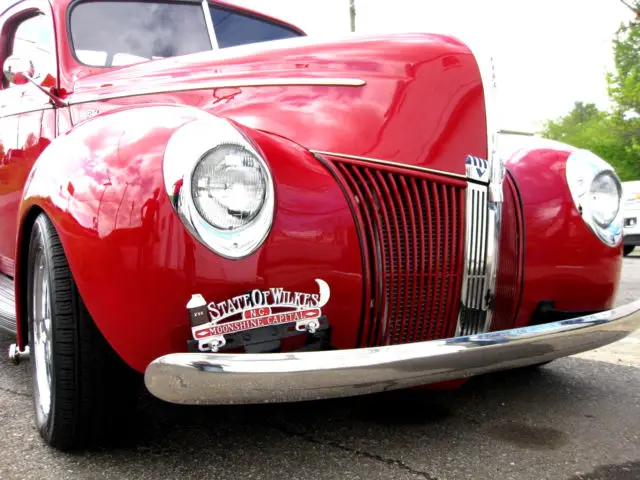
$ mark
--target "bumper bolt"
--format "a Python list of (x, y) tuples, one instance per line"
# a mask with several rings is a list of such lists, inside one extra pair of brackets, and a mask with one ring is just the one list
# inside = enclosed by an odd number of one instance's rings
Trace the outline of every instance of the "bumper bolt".
[(10, 345), (8, 355), (9, 359), (14, 365), (18, 365), (22, 360), (28, 360), (30, 357), (30, 353), (29, 346), (25, 346), (25, 350), (21, 351), (15, 343)]

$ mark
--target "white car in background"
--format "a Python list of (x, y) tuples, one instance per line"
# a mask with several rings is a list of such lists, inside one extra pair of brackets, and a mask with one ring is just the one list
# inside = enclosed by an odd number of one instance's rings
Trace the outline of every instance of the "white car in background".
[(624, 228), (623, 233), (624, 241), (624, 255), (627, 256), (635, 249), (633, 248), (640, 246), (640, 181), (632, 181), (628, 182), (623, 182), (624, 206)]

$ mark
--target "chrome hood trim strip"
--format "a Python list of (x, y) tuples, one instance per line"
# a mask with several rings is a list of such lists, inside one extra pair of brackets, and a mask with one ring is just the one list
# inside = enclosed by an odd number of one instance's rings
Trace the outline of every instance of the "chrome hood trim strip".
[(365, 80), (354, 78), (340, 78), (336, 77), (328, 78), (265, 77), (260, 78), (234, 79), (196, 82), (189, 84), (180, 84), (163, 88), (147, 88), (131, 89), (123, 92), (100, 94), (79, 94), (71, 96), (69, 105), (74, 105), (92, 102), (110, 100), (137, 96), (211, 89), (225, 88), (281, 86), (335, 86), (358, 87), (366, 85)]
[(407, 164), (367, 157), (358, 156), (340, 153), (315, 150), (310, 150), (311, 153), (323, 156), (330, 156), (338, 158), (357, 160), (375, 164), (385, 165), (395, 167), (402, 168), (402, 169), (435, 174), (443, 176), (467, 180), (467, 176), (454, 173)]
[(590, 350), (618, 341), (640, 327), (640, 300), (609, 311), (562, 321), (477, 335), (381, 347), (313, 352), (254, 354), (215, 354), (179, 353), (163, 356), (150, 363), (145, 372), (145, 385), (152, 394), (168, 402), (186, 404), (244, 404), (303, 401), (359, 395), (410, 387), (540, 363)]

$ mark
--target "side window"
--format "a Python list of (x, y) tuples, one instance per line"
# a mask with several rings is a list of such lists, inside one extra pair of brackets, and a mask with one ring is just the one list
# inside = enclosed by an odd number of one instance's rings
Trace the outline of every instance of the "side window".
[(286, 26), (217, 6), (211, 6), (211, 13), (219, 48), (224, 48), (241, 45), (295, 37), (301, 36), (300, 33)]
[[(53, 85), (56, 71), (54, 37), (52, 28), (49, 19), (41, 14), (27, 18), (20, 22), (9, 37), (7, 48), (7, 58), (14, 57), (30, 62), (34, 65), (34, 73), (42, 85)], [(17, 86), (10, 82), (3, 74), (3, 88)]]

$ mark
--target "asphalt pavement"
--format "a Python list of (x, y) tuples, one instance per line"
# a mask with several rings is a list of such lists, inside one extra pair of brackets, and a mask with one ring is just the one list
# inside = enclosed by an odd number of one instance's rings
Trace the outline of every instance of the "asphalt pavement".
[[(43, 445), (34, 427), (28, 363), (12, 366), (5, 355), (12, 338), (0, 332), (0, 479), (225, 479), (430, 479), (491, 479), (632, 480), (640, 476), (640, 332), (609, 347), (577, 356), (558, 360), (536, 370), (499, 373), (476, 378), (457, 391), (407, 390), (347, 399), (295, 404), (225, 407), (189, 407), (169, 405), (144, 394), (135, 423), (117, 446), (73, 453), (61, 453)], [(618, 304), (640, 298), (640, 251), (624, 261), (623, 280), (618, 296)]]

